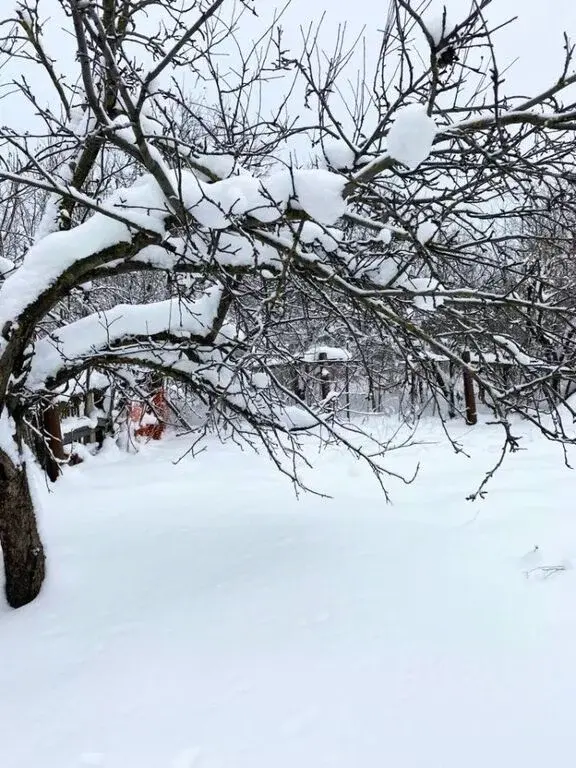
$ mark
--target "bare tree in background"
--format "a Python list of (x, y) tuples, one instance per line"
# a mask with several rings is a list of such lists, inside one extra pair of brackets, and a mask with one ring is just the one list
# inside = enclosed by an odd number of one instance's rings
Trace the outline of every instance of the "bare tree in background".
[[(41, 68), (52, 84), (56, 98), (51, 107), (23, 80), (13, 84), (33, 106), (43, 130), (30, 135), (0, 127), (0, 197), (3, 228), (0, 299), (0, 529), (9, 604), (18, 608), (36, 598), (46, 567), (28, 483), (25, 437), (34, 409), (90, 367), (130, 387), (134, 370), (148, 370), (187, 387), (240, 438), (257, 443), (296, 480), (297, 433), (320, 426), (370, 464), (380, 480), (384, 481), (383, 448), (353, 423), (328, 417), (330, 404), (311, 405), (278, 375), (278, 364), (295, 367), (303, 342), (301, 327), (329, 330), (344, 340), (368, 379), (378, 375), (383, 353), (417, 371), (440, 404), (450, 399), (442, 366), (469, 371), (503, 430), (503, 452), (517, 446), (509, 418), (516, 412), (539, 424), (550, 438), (569, 441), (557, 418), (545, 419), (525, 395), (574, 377), (570, 329), (575, 315), (562, 292), (527, 291), (530, 259), (515, 246), (539, 240), (522, 225), (536, 211), (546, 220), (545, 205), (573, 181), (576, 108), (569, 87), (576, 82), (571, 43), (565, 40), (566, 64), (551, 88), (528, 99), (506, 92), (496, 58), (498, 31), (490, 28), (489, 0), (474, 4), (471, 11), (455, 23), (407, 0), (393, 0), (374, 72), (361, 71), (350, 89), (348, 73), (354, 51), (340, 34), (331, 53), (322, 55), (317, 30), (307, 31), (298, 54), (286, 48), (278, 21), (251, 47), (238, 40), (244, 14), (258, 13), (260, 2), (195, 1), (183, 10), (169, 0), (59, 0), (67, 28), (75, 40), (77, 71), (64, 77), (43, 40), (43, 1), (20, 5), (15, 18), (2, 23), (4, 54)], [(538, 330), (555, 328), (566, 344), (561, 364), (550, 361)], [(127, 280), (152, 275), (150, 294), (135, 294)], [(61, 311), (73, 296), (79, 309)], [(515, 364), (513, 382), (502, 362)], [(549, 399), (553, 411), (562, 398)]]

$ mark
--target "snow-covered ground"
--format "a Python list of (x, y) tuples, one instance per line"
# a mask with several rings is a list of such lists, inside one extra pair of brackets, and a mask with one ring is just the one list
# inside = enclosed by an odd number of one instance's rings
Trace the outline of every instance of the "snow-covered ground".
[(336, 448), (316, 457), (318, 467), (307, 475), (318, 489), (333, 492), (332, 501), (309, 495), (299, 499), (265, 459), (214, 441), (202, 455), (173, 464), (187, 445), (182, 439), (146, 447), (138, 457), (111, 453), (68, 471), (45, 502), (42, 518), (51, 572), (41, 600), (19, 611), (0, 610), (0, 767), (5, 768), (252, 768), (529, 768), (573, 763), (576, 625), (576, 519), (574, 474), (563, 467), (559, 450), (535, 437), (525, 441), (529, 450), (511, 457), (480, 504), (464, 501), (497, 455), (500, 435), (487, 426), (466, 430), (471, 460), (433, 443), (443, 437), (431, 423), (419, 436), (428, 443), (390, 455), (391, 468), (408, 470), (421, 459), (423, 470), (413, 485), (392, 484), (393, 505), (387, 505), (366, 471)]

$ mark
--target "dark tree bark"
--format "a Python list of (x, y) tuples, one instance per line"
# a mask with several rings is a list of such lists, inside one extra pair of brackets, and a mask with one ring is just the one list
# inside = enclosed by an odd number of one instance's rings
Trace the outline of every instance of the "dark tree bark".
[(0, 543), (4, 559), (5, 591), (8, 604), (14, 608), (23, 606), (35, 599), (39, 593), (45, 576), (45, 558), (43, 546), (38, 531), (34, 507), (28, 482), (25, 465), (17, 466), (5, 452), (0, 449)]
[(447, 382), (444, 377), (444, 373), (438, 364), (432, 362), (432, 369), (435, 380), (439, 387), (448, 405), (448, 417), (451, 419), (456, 417), (455, 396), (453, 382), (453, 364), (449, 363), (449, 372)]
[[(465, 420), (468, 425), (475, 425), (477, 422), (477, 411), (473, 377), (469, 370), (465, 368), (463, 372), (464, 395), (466, 410)], [(470, 352), (466, 350), (462, 352), (462, 360), (466, 363), (470, 363), (471, 359)]]
[(324, 351), (318, 354), (318, 359), (320, 366), (320, 380), (321, 398), (323, 402), (329, 397), (331, 377), (327, 367), (323, 364), (327, 359), (327, 355)]
[(50, 405), (44, 409), (42, 416), (43, 430), (46, 436), (47, 449), (45, 458), (46, 462), (45, 468), (51, 481), (55, 482), (61, 474), (60, 466), (67, 458), (64, 450), (59, 410), (57, 405)]

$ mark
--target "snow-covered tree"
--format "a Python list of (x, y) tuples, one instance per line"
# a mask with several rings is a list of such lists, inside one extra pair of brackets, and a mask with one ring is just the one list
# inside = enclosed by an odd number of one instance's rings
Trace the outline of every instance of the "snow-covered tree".
[[(504, 219), (519, 221), (538, 201), (572, 177), (576, 104), (566, 95), (576, 80), (570, 43), (566, 42), (566, 66), (550, 88), (529, 98), (506, 94), (495, 57), (498, 35), (491, 32), (488, 0), (473, 5), (472, 11), (450, 25), (445, 13), (430, 19), (408, 0), (393, 0), (373, 75), (361, 70), (355, 82), (349, 75), (354, 53), (339, 35), (332, 53), (319, 57), (319, 36), (311, 30), (297, 54), (285, 48), (281, 27), (276, 23), (251, 46), (242, 37), (242, 20), (264, 6), (256, 0), (201, 0), (183, 5), (167, 0), (59, 0), (63, 23), (75, 41), (77, 72), (59, 73), (57, 52), (45, 50), (42, 0), (20, 5), (2, 45), (5, 54), (41, 70), (55, 92), (50, 102), (25, 79), (15, 83), (46, 129), (20, 133), (8, 125), (0, 128), (0, 174), (3, 233), (0, 294), (0, 542), (3, 548), (8, 602), (17, 607), (33, 600), (41, 588), (45, 566), (26, 469), (31, 456), (24, 442), (32, 411), (89, 368), (130, 382), (130, 369), (147, 369), (184, 385), (248, 440), (256, 435), (274, 459), (279, 434), (291, 435), (322, 425), (384, 475), (377, 448), (354, 440), (357, 428), (328, 419), (322, 404), (312, 407), (277, 374), (277, 362), (295, 363), (306, 340), (297, 331), (304, 317), (315, 330), (335, 329), (370, 374), (366, 351), (378, 346), (426, 372), (436, 397), (446, 398), (437, 360), (469, 370), (482, 386), (487, 404), (504, 428), (505, 449), (516, 447), (508, 417), (517, 410), (536, 418), (518, 396), (521, 389), (540, 385), (556, 375), (501, 327), (502, 309), (522, 324), (537, 303), (542, 323), (569, 310), (554, 296), (522, 297), (522, 271), (498, 262), (509, 234), (498, 223)], [(35, 205), (44, 211), (28, 243), (9, 216), (17, 202), (19, 212)], [(60, 311), (71, 296), (86, 296), (85, 286), (108, 286), (103, 299), (72, 314)], [(521, 382), (506, 387), (489, 355), (495, 349), (522, 369)], [(154, 300), (142, 292), (115, 304), (136, 276), (154, 275)], [(506, 288), (483, 279), (497, 263), (511, 281)], [(481, 370), (462, 359), (466, 347), (481, 358)]]

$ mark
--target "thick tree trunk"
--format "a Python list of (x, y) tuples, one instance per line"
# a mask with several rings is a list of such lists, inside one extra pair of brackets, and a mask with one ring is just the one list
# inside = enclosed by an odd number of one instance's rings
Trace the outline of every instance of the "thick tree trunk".
[(16, 608), (23, 606), (35, 599), (39, 593), (45, 576), (45, 559), (43, 547), (38, 531), (33, 503), (28, 482), (25, 465), (18, 466), (0, 449), (0, 543), (4, 559), (5, 587), (6, 598), (11, 607)]

